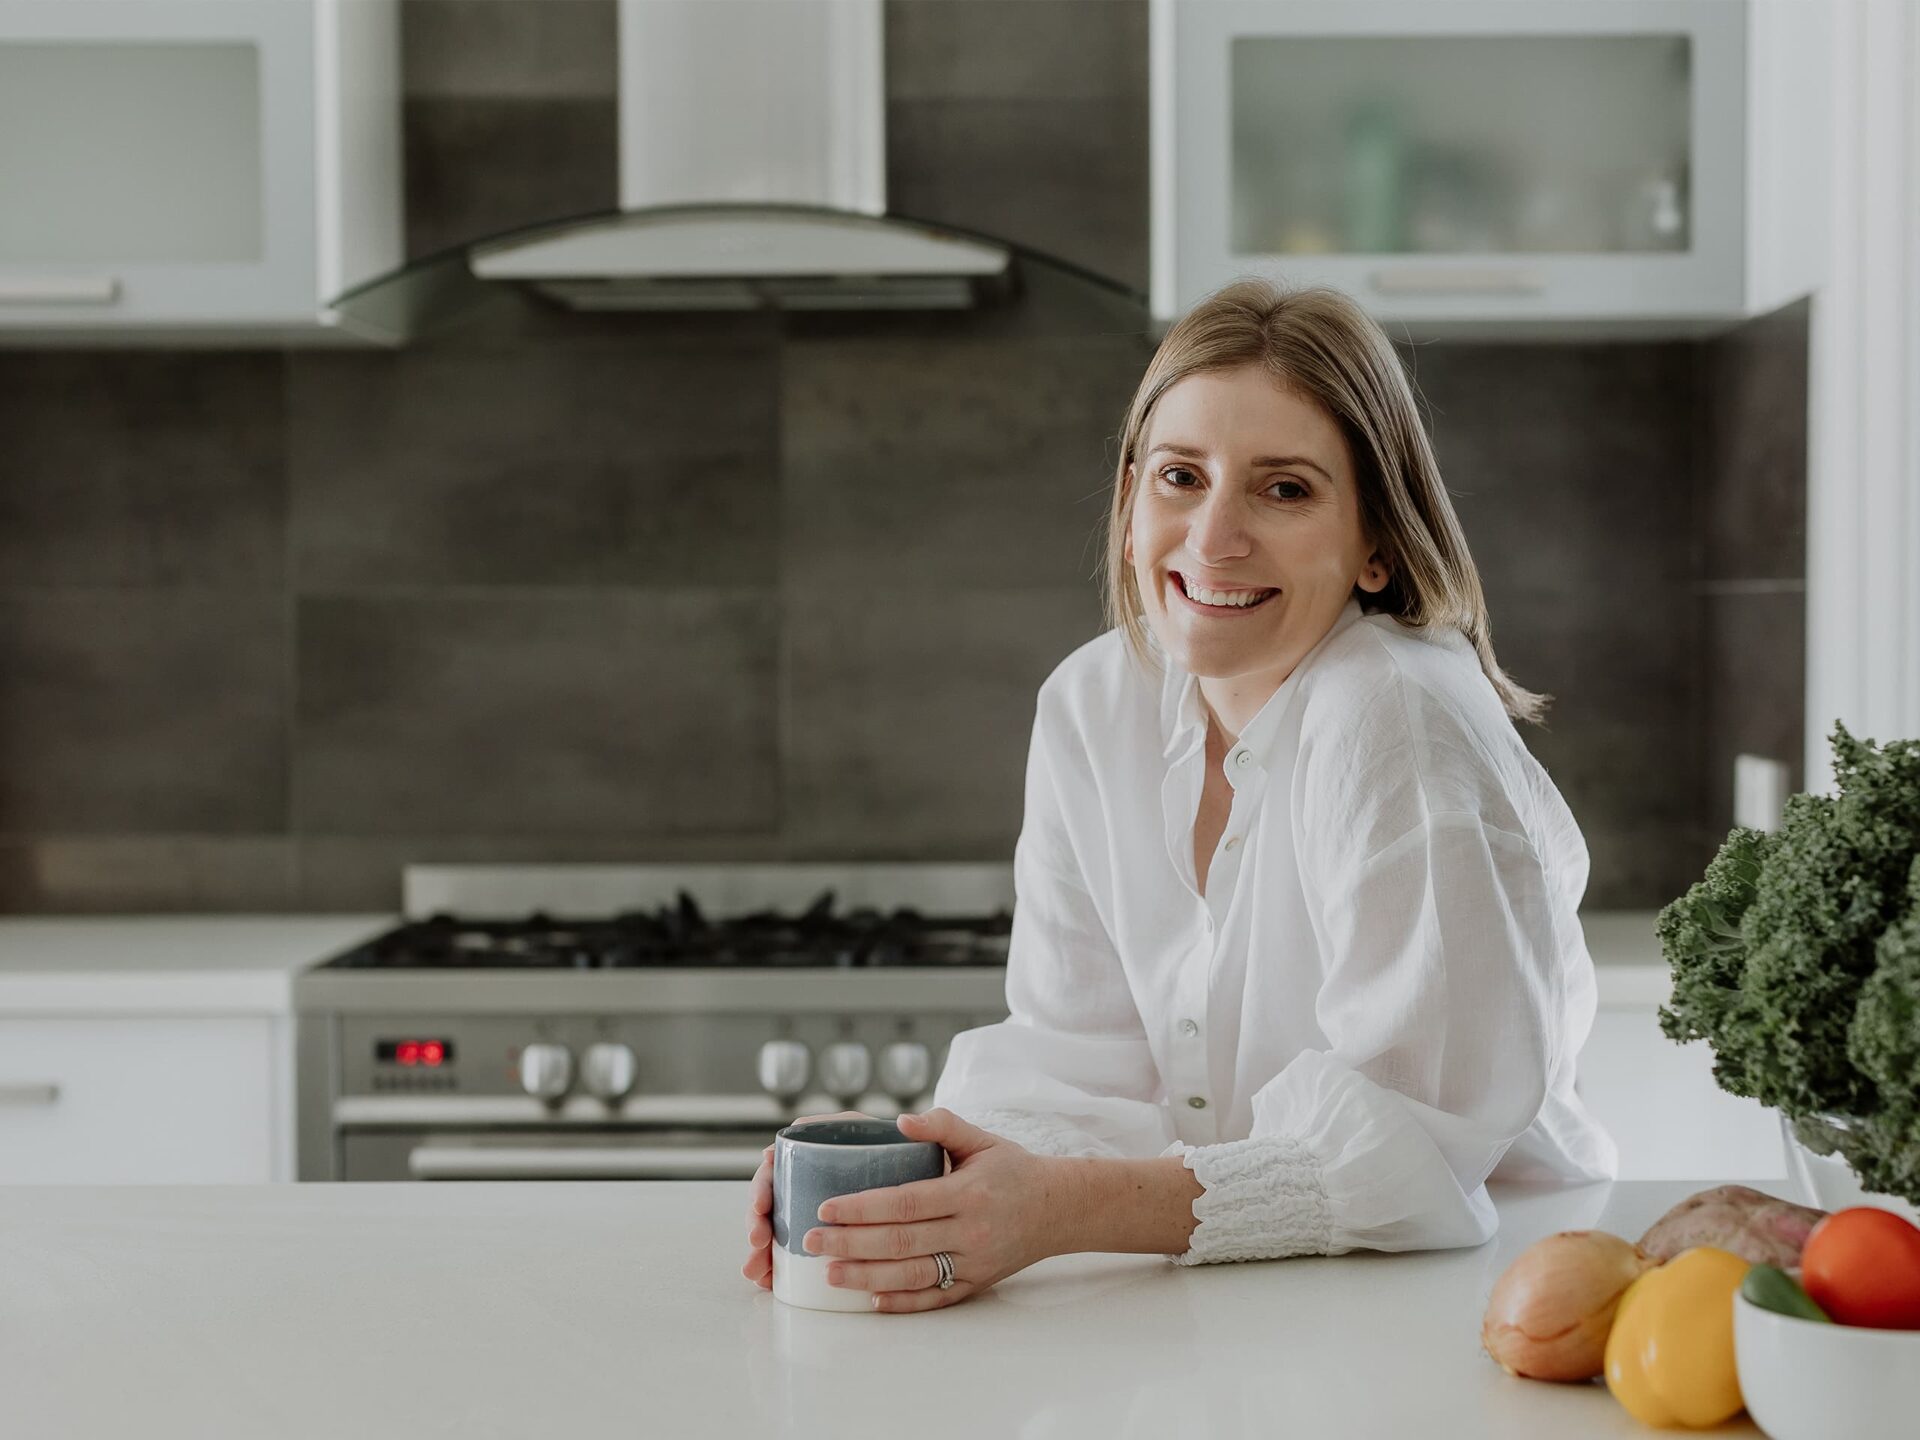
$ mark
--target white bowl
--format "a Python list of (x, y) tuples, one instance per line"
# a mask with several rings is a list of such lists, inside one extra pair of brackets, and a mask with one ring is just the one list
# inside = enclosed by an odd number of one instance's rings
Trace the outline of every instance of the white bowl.
[(1736, 1361), (1743, 1398), (1753, 1421), (1773, 1440), (1912, 1440), (1920, 1410), (1920, 1330), (1889, 1330), (1824, 1323), (1766, 1310), (1736, 1292), (1734, 1299)]

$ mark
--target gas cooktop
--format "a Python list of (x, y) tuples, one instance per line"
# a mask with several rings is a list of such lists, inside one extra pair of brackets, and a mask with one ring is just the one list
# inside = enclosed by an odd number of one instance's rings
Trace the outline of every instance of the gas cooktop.
[(835, 910), (835, 891), (827, 890), (799, 914), (771, 909), (711, 920), (684, 889), (675, 900), (652, 911), (632, 910), (597, 919), (557, 918), (537, 909), (523, 919), (470, 919), (443, 912), (405, 924), (316, 968), (323, 970), (556, 970), (599, 971), (628, 969), (970, 967), (1005, 965), (1012, 917), (1007, 910), (972, 916), (927, 916), (912, 908)]

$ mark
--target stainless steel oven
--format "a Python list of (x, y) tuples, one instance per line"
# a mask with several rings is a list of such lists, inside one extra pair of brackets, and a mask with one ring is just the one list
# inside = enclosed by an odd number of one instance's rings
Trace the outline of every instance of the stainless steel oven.
[[(885, 1115), (926, 1103), (954, 1033), (1004, 1018), (1005, 938), (1010, 929), (1011, 873), (1005, 866), (592, 868), (607, 892), (582, 893), (578, 877), (542, 868), (548, 889), (501, 884), (499, 871), (409, 870), (409, 906), (430, 912), (295, 978), (298, 1171), (300, 1180), (748, 1179), (776, 1130), (799, 1115), (849, 1108)], [(446, 894), (447, 876), (460, 877), (459, 896)]]

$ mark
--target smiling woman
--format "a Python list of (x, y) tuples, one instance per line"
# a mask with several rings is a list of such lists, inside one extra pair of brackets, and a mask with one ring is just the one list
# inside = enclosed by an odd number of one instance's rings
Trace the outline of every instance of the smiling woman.
[[(1112, 627), (1065, 658), (1039, 690), (1028, 761), (1006, 982), (1009, 1019), (953, 1037), (927, 1113), (902, 1126), (947, 1148), (948, 1175), (835, 1202), (808, 1250), (834, 1258), (829, 1282), (871, 1291), (877, 1310), (924, 1310), (962, 1301), (1047, 1255), (1089, 1250), (1161, 1252), (1177, 1264), (1482, 1244), (1497, 1225), (1488, 1178), (1582, 1181), (1616, 1174), (1616, 1148), (1574, 1092), (1574, 1065), (1596, 1013), (1596, 985), (1576, 911), (1589, 874), (1586, 846), (1561, 796), (1514, 729), (1544, 706), (1495, 664), (1482, 591), (1398, 358), (1379, 326), (1345, 295), (1242, 282), (1211, 296), (1168, 331), (1126, 414), (1106, 552)], [(762, 1185), (755, 1180), (747, 1277), (764, 1283)]]
[[(1124, 539), (1124, 556), (1155, 633), (1197, 675), (1225, 730), (1236, 733), (1330, 626), (1355, 588), (1371, 596), (1388, 584), (1389, 565), (1366, 533), (1347, 447), (1337, 427), (1315, 402), (1281, 386), (1263, 366), (1245, 365), (1230, 370), (1194, 372), (1169, 387), (1152, 411), (1142, 468), (1127, 478), (1133, 515)], [(1285, 437), (1284, 453), (1265, 454), (1276, 437)]]
[[(1219, 290), (1172, 327), (1152, 360), (1127, 413), (1109, 521), (1106, 598), (1108, 617), (1140, 659), (1148, 660), (1147, 627), (1176, 654), (1201, 659), (1206, 676), (1245, 657), (1262, 669), (1236, 685), (1202, 687), (1245, 717), (1248, 697), (1264, 698), (1323, 633), (1351, 594), (1366, 612), (1389, 613), (1413, 628), (1452, 625), (1468, 638), (1510, 717), (1538, 722), (1547, 700), (1515, 685), (1494, 661), (1483, 591), (1399, 358), (1383, 331), (1351, 298), (1326, 286), (1285, 292), (1266, 282), (1249, 279)], [(1220, 606), (1177, 604), (1197, 586), (1229, 590), (1272, 585), (1289, 601), (1260, 631), (1203, 626), (1192, 615), (1218, 613)]]

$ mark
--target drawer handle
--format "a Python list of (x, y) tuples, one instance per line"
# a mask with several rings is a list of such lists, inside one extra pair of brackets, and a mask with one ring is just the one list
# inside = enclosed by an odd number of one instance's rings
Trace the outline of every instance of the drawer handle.
[(59, 1097), (59, 1086), (54, 1083), (12, 1083), (0, 1082), (0, 1104), (53, 1105)]
[(0, 276), (0, 304), (60, 304), (105, 305), (115, 303), (120, 297), (120, 282), (117, 276), (69, 277)]

